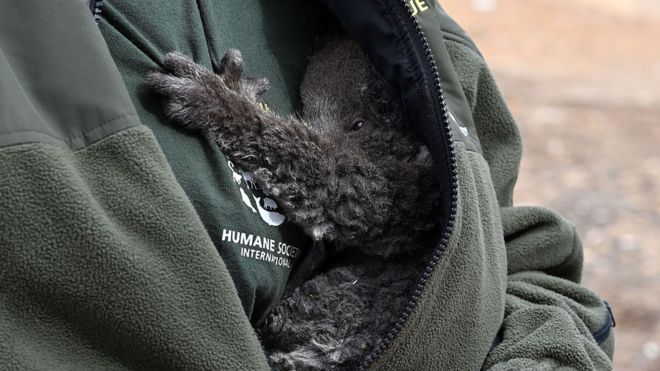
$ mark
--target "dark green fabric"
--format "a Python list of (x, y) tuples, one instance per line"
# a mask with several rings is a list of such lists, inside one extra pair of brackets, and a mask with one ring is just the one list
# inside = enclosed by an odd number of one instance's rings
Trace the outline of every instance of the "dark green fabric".
[(448, 245), (413, 314), (390, 348), (374, 366), (374, 370), (472, 370), (479, 369), (500, 326), (504, 312), (504, 295), (506, 287), (506, 264), (499, 212), (486, 163), (477, 153), (465, 151), (465, 145), (456, 143), (460, 181), (459, 210), (454, 231)]
[(463, 44), (447, 40), (446, 47), (451, 58), (451, 70), (445, 70), (447, 74), (453, 73), (457, 75), (471, 110), (471, 114), (476, 125), (476, 130), (483, 150), (482, 154), (489, 166), (490, 174), (500, 206), (511, 206), (513, 202), (513, 190), (518, 174), (522, 151), (522, 144), (519, 131), (511, 114), (508, 109), (486, 64), (480, 55)]
[[(474, 45), (434, 2), (425, 12), (419, 6), (417, 16), (427, 32), (436, 32), (431, 39), (435, 57), (446, 55), (451, 59), (438, 63), (445, 90), (455, 98), (457, 89), (462, 89), (467, 105), (450, 104), (448, 108), (458, 110), (469, 107), (469, 112), (459, 112), (460, 116), (471, 115), (483, 154), (477, 153), (475, 147), (454, 131), (460, 185), (457, 221), (452, 237), (412, 316), (391, 346), (376, 363), (374, 369), (493, 370), (612, 370), (613, 334), (609, 329), (610, 319), (608, 310), (601, 298), (579, 284), (582, 267), (582, 247), (574, 227), (559, 216), (543, 208), (513, 207), (513, 190), (520, 162), (521, 142), (517, 127), (483, 59)], [(606, 338), (599, 344), (593, 336), (604, 329)], [(437, 37), (440, 28), (444, 37)]]
[(267, 369), (260, 346), (243, 311), (231, 277), (194, 211), (172, 174), (152, 134), (144, 126), (125, 130), (75, 152), (60, 146), (37, 143), (6, 147), (0, 151), (0, 210), (0, 322), (0, 368), (16, 370), (177, 369), (238, 370)]
[[(50, 2), (2, 0), (0, 4), (0, 120), (0, 147), (17, 143), (46, 142), (68, 146), (75, 149), (83, 147), (119, 130), (135, 125), (137, 121), (136, 113), (126, 92), (111, 59), (105, 58), (108, 49), (101, 41), (98, 33), (84, 33), (80, 31), (94, 27), (88, 8), (80, 6), (81, 1)], [(80, 63), (79, 55), (85, 55), (84, 63)], [(72, 28), (70, 24), (77, 24), (80, 28)], [(80, 91), (88, 92), (81, 96)]]
[[(268, 368), (246, 312), (255, 319), (273, 300), (287, 273), (262, 272), (277, 283), (252, 282), (251, 272), (223, 254), (222, 233), (215, 220), (226, 220), (227, 202), (239, 203), (240, 191), (233, 188), (233, 174), (222, 156), (201, 137), (180, 131), (161, 121), (159, 106), (143, 85), (143, 77), (169, 49), (183, 50), (207, 65), (229, 45), (245, 49), (248, 63), (275, 81), (273, 93), (266, 99), (276, 110), (289, 110), (304, 63), (307, 42), (290, 35), (310, 29), (299, 2), (258, 7), (256, 2), (231, 3), (236, 12), (215, 2), (159, 2), (157, 6), (108, 3), (101, 27), (113, 53), (111, 57), (83, 1), (63, 2), (24, 0), (19, 4), (0, 1), (0, 72), (0, 97), (8, 99), (0, 114), (0, 211), (0, 360), (1, 369), (155, 369), (264, 370)], [(409, 320), (372, 368), (387, 370), (545, 370), (549, 369), (604, 370), (612, 369), (613, 333), (608, 331), (608, 311), (600, 298), (579, 284), (582, 265), (582, 246), (572, 224), (544, 208), (514, 207), (512, 196), (520, 159), (520, 139), (517, 128), (481, 56), (445, 16), (431, 17), (445, 37), (433, 37), (434, 56), (449, 56), (438, 64), (447, 90), (463, 102), (452, 106), (460, 117), (470, 117), (474, 125), (468, 134), (478, 136), (481, 153), (454, 130), (459, 182), (458, 210), (454, 231)], [(103, 127), (117, 115), (126, 116), (122, 126)], [(110, 58), (115, 58), (130, 90), (128, 94)], [(128, 95), (149, 127), (139, 125)], [(437, 10), (434, 3), (418, 2), (428, 6), (418, 16)], [(277, 43), (291, 48), (289, 52), (275, 53)], [(250, 215), (228, 213), (236, 223)], [(41, 58), (41, 52), (57, 61), (51, 64)], [(600, 345), (593, 336), (600, 332), (605, 335)], [(76, 67), (87, 72), (75, 77)], [(245, 41), (246, 46), (224, 44)]]
[(260, 217), (273, 202), (265, 198), (237, 169), (233, 170), (217, 146), (198, 133), (191, 133), (167, 121), (163, 115), (160, 97), (146, 87), (145, 78), (148, 71), (157, 70), (165, 53), (176, 50), (191, 56), (198, 62), (212, 68), (229, 48), (239, 48), (243, 54), (248, 75), (268, 77), (272, 88), (263, 98), (270, 108), (282, 113), (291, 113), (298, 98), (298, 87), (313, 39), (314, 10), (308, 2), (297, 0), (284, 2), (167, 0), (144, 2), (105, 0), (100, 26), (111, 53), (124, 79), (142, 122), (153, 130), (178, 180), (195, 207), (215, 245), (232, 274), (247, 315), (257, 323), (281, 295), (295, 259), (310, 243), (299, 229), (285, 222), (280, 225), (281, 214), (274, 215), (277, 220), (267, 222)]
[(613, 332), (599, 345), (592, 336), (608, 324), (609, 312), (601, 298), (579, 284), (583, 265), (582, 246), (574, 226), (558, 215), (544, 208), (532, 207), (512, 207), (512, 195), (520, 159), (520, 139), (514, 122), (483, 59), (463, 43), (448, 41), (447, 46), (473, 111), (485, 158), (489, 165), (499, 204), (504, 238), (506, 242), (508, 276), (505, 316), (502, 331), (503, 341), (489, 356), (484, 367), (499, 370), (521, 369), (523, 364), (531, 370), (547, 369), (550, 364), (577, 370), (612, 370)]
[[(187, 197), (176, 180), (151, 130), (139, 124), (122, 80), (84, 1), (46, 2), (40, 0), (0, 1), (1, 52), (3, 73), (0, 96), (15, 99), (3, 105), (0, 121), (0, 211), (0, 370), (203, 369), (267, 370), (265, 357), (243, 310), (232, 278)], [(115, 117), (124, 116), (122, 126), (106, 125)]]
[[(466, 145), (467, 149), (472, 151), (481, 152), (481, 148), (470, 108), (464, 92), (455, 73), (441, 73), (440, 76), (448, 117), (451, 127), (454, 139), (462, 142)], [(417, 14), (417, 18), (428, 40), (437, 66), (440, 71), (451, 71), (452, 66), (450, 57), (447, 50), (444, 46), (444, 38), (447, 33), (443, 30), (442, 26), (450, 20), (446, 15), (435, 9), (435, 1), (430, 6), (425, 9), (418, 6)]]

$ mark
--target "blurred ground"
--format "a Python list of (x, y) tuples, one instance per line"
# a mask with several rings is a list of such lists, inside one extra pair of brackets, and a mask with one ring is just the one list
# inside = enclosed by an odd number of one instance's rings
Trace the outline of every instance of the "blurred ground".
[(556, 210), (578, 225), (585, 247), (585, 271), (583, 283), (611, 302), (617, 323), (615, 362), (617, 370), (660, 370), (660, 23), (660, 0), (442, 0), (441, 4), (471, 34), (489, 62), (519, 124), (524, 138), (524, 157), (515, 199), (516, 204), (544, 205)]

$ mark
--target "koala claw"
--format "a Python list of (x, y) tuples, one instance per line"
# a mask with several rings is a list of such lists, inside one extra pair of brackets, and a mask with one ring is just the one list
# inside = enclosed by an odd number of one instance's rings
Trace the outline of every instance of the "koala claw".
[(220, 63), (220, 75), (227, 86), (248, 96), (250, 99), (255, 100), (269, 89), (269, 80), (265, 78), (257, 78), (243, 77), (244, 65), (244, 60), (240, 51), (236, 49), (229, 49), (225, 54)]
[(202, 65), (197, 64), (189, 57), (179, 52), (171, 52), (166, 54), (163, 62), (163, 66), (165, 70), (173, 75), (180, 77), (189, 78), (194, 80), (198, 80), (203, 77), (213, 75), (213, 73)]
[(229, 86), (234, 85), (234, 86), (240, 83), (242, 76), (244, 65), (243, 57), (239, 50), (235, 49), (229, 49), (225, 54), (220, 63), (220, 74), (223, 78), (225, 82)]

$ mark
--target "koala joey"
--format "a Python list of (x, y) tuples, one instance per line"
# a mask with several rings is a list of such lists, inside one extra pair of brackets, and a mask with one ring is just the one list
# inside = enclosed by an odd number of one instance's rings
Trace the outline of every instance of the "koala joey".
[(385, 336), (399, 318), (429, 256), (426, 238), (440, 223), (440, 184), (427, 148), (406, 122), (398, 92), (376, 71), (358, 44), (346, 38), (330, 42), (311, 56), (301, 87), (302, 110), (299, 117), (285, 117), (261, 108), (259, 98), (268, 88), (268, 79), (243, 77), (244, 62), (239, 51), (230, 49), (222, 59), (218, 75), (177, 52), (167, 54), (164, 61), (165, 73), (153, 72), (148, 75), (148, 84), (164, 97), (166, 116), (189, 129), (203, 130), (218, 143), (224, 154), (243, 170), (253, 172), (255, 180), (267, 195), (276, 200), (288, 219), (301, 226), (310, 237), (338, 246), (333, 266), (290, 291), (257, 328), (273, 369), (353, 369)]

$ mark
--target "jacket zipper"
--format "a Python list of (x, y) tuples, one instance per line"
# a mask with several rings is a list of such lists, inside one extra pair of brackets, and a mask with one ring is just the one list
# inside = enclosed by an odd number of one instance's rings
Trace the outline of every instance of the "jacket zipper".
[(89, 8), (93, 16), (96, 23), (98, 23), (100, 19), (101, 13), (102, 12), (103, 0), (90, 0), (89, 3)]
[(387, 349), (409, 319), (418, 303), (422, 292), (446, 248), (452, 233), (457, 213), (458, 195), (458, 173), (457, 162), (452, 131), (440, 76), (428, 40), (424, 34), (420, 24), (406, 0), (399, 0), (396, 12), (404, 18), (409, 19), (406, 25), (417, 37), (412, 38), (415, 49), (422, 52), (426, 59), (426, 63), (422, 62), (423, 69), (422, 73), (425, 83), (436, 88), (432, 92), (433, 101), (439, 103), (440, 107), (435, 107), (435, 117), (444, 124), (444, 130), (448, 140), (448, 144), (451, 178), (451, 206), (448, 220), (440, 239), (440, 243), (434, 252), (429, 263), (425, 268), (403, 312), (393, 327), (370, 354), (364, 359), (359, 368), (360, 371), (368, 369), (383, 353)]

